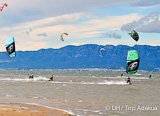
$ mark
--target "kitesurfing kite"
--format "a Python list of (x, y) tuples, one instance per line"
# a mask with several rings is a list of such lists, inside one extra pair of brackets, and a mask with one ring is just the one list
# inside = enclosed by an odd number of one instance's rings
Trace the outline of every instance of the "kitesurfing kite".
[(100, 50), (100, 54), (102, 57), (102, 52), (106, 50), (103, 48), (101, 48)]
[(1, 5), (0, 8), (0, 12), (2, 12), (4, 7), (7, 7), (8, 5), (9, 4), (5, 3)]
[(139, 65), (140, 60), (139, 56), (138, 51), (134, 50), (129, 50), (127, 56), (127, 63), (126, 72), (129, 74), (135, 74), (137, 72)]
[(15, 46), (15, 42), (14, 37), (10, 37), (12, 38), (7, 39), (5, 44), (6, 50), (7, 53), (9, 57), (15, 57), (16, 55)]
[(67, 33), (63, 33), (62, 35), (61, 33), (61, 41), (64, 41), (65, 36), (69, 36), (68, 35)]
[(140, 40), (139, 39), (139, 36), (137, 32), (134, 30), (133, 30), (128, 34), (136, 41)]

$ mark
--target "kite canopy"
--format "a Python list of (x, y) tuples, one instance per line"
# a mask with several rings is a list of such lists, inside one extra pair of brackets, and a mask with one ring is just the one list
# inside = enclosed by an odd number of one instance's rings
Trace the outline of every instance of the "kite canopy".
[(137, 72), (139, 65), (140, 59), (139, 61), (139, 56), (138, 51), (134, 50), (129, 50), (127, 56), (127, 63), (126, 72), (129, 74), (135, 74)]
[(64, 41), (66, 35), (67, 37), (68, 35), (68, 33), (65, 33), (61, 34), (61, 41)]
[(2, 12), (4, 7), (7, 7), (8, 5), (9, 4), (5, 3), (1, 5), (0, 8), (0, 12)]
[(140, 40), (139, 39), (139, 36), (137, 32), (134, 30), (133, 30), (128, 34), (136, 41)]
[(12, 38), (7, 39), (5, 44), (6, 50), (7, 53), (9, 57), (15, 57), (16, 56), (15, 45), (14, 37), (10, 37)]
[(106, 50), (103, 48), (101, 48), (100, 50), (100, 54), (102, 57), (102, 52)]

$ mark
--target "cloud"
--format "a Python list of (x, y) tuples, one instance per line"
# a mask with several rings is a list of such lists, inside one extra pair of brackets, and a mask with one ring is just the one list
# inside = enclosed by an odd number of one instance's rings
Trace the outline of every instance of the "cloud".
[(111, 16), (103, 17), (103, 18), (101, 17), (91, 20), (87, 22), (89, 25), (94, 25), (96, 29), (97, 28), (101, 28), (101, 30), (103, 26), (103, 29), (107, 29), (105, 28), (113, 30), (114, 28), (114, 30), (116, 29), (120, 29), (121, 26), (130, 22), (135, 21), (141, 18), (143, 16), (136, 14), (127, 14), (129, 15), (115, 16)]
[(121, 35), (118, 34), (114, 32), (110, 33), (106, 33), (102, 35), (106, 38), (108, 38), (121, 39)]
[(48, 36), (47, 33), (40, 33), (36, 35), (42, 37), (47, 37)]
[(1, 19), (0, 26), (3, 26), (8, 25), (8, 26), (20, 23), (36, 20), (45, 18), (50, 17), (60, 16), (66, 14), (80, 13), (87, 12), (93, 12), (98, 9), (100, 8), (109, 7), (113, 5), (122, 4), (132, 0), (91, 0), (80, 0), (78, 1), (72, 0), (33, 0), (3, 0), (3, 1), (8, 3), (8, 8), (2, 13), (0, 17)]
[[(5, 39), (11, 36), (15, 36), (17, 48), (15, 49), (20, 50), (30, 50), (43, 48), (48, 47), (54, 47), (54, 48), (70, 44), (74, 44), (79, 45), (77, 44), (94, 43), (101, 43), (103, 44), (106, 40), (103, 38), (99, 38), (103, 33), (108, 32), (112, 33), (106, 33), (105, 37), (106, 36), (117, 38), (112, 40), (111, 43), (120, 44), (118, 43), (124, 39), (117, 39), (124, 35), (121, 33), (115, 33), (114, 30), (129, 30), (136, 28), (143, 32), (155, 32), (155, 31), (159, 32), (159, 23), (150, 23), (150, 25), (143, 24), (139, 22), (143, 15), (138, 14), (139, 10), (137, 7), (148, 7), (156, 5), (160, 5), (159, 4), (158, 0), (98, 0), (81, 0), (77, 1), (73, 0), (16, 0), (1, 0), (1, 2), (7, 2), (9, 6), (0, 14), (0, 28), (1, 42), (5, 42)], [(69, 35), (63, 44), (60, 40), (60, 35), (66, 31)], [(113, 11), (107, 10), (112, 8), (114, 5), (115, 9)], [(121, 9), (122, 6), (125, 10)], [(132, 8), (129, 7), (134, 7), (134, 11)], [(43, 36), (46, 39), (42, 39)], [(31, 45), (31, 48), (27, 47)], [(2, 50), (1, 47), (0, 45), (0, 50)], [(141, 13), (145, 11), (140, 11)], [(147, 22), (146, 20), (142, 22)], [(114, 15), (117, 14), (117, 16)], [(101, 39), (101, 41), (98, 40)]]
[(134, 6), (139, 7), (149, 7), (156, 6), (160, 6), (160, 1), (156, 0), (139, 0), (131, 4)]
[(81, 13), (76, 13), (74, 14), (68, 14), (54, 17), (53, 15), (53, 17), (49, 17), (41, 19), (33, 20), (29, 20), (26, 22), (19, 23), (14, 25), (15, 26), (7, 26), (9, 25), (1, 26), (0, 28), (11, 28), (15, 30), (16, 28), (16, 30), (20, 30), (25, 29), (26, 32), (29, 33), (27, 32), (32, 32), (33, 30), (33, 28), (40, 28), (46, 26), (52, 26), (60, 24), (64, 25), (63, 24), (75, 23), (73, 22), (76, 21), (82, 17), (83, 17), (83, 14)]
[(30, 29), (26, 30), (23, 32), (21, 32), (27, 35), (31, 35), (30, 34), (32, 31), (31, 27)]
[[(132, 14), (121, 16), (113, 16), (107, 17), (109, 16), (99, 17), (93, 16), (94, 18), (89, 14), (78, 13), (74, 13), (76, 14), (64, 15), (55, 17), (51, 17), (38, 20), (30, 21), (24, 23), (18, 24), (13, 27), (2, 27), (0, 28), (0, 32), (1, 38), (7, 38), (11, 36), (15, 36), (16, 41), (17, 45), (18, 45), (17, 50), (28, 50), (39, 49), (45, 47), (49, 48), (50, 47), (58, 47), (63, 46), (65, 45), (60, 43), (60, 35), (66, 31), (69, 35), (65, 42), (68, 44), (76, 43), (78, 40), (78, 43), (84, 43), (95, 42), (99, 40), (93, 40), (93, 38), (98, 38), (100, 34), (104, 33), (107, 30), (111, 30), (119, 29), (120, 31), (121, 26), (127, 23), (131, 22), (140, 18), (141, 16), (136, 14)], [(84, 20), (80, 23), (75, 23), (79, 20), (81, 20), (81, 17), (88, 20)], [(44, 40), (40, 39), (43, 35), (43, 38), (45, 35), (46, 39)], [(33, 45), (32, 47), (28, 48), (29, 45)], [(119, 37), (115, 35), (114, 35), (117, 39)]]
[(129, 23), (125, 25), (123, 25), (121, 29), (124, 30), (129, 31), (134, 29), (141, 32), (150, 33), (160, 33), (160, 27), (159, 29), (160, 25), (160, 12), (155, 12), (150, 14), (146, 16), (145, 16), (139, 20), (137, 21), (135, 21), (131, 23)]

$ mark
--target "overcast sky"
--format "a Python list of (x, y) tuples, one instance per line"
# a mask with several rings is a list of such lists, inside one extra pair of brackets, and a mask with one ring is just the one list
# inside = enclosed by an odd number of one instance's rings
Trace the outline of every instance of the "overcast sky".
[[(16, 44), (16, 50), (37, 50), (43, 48), (59, 48), (68, 45), (96, 44), (107, 45), (107, 44), (120, 45), (118, 44), (131, 45), (137, 44), (144, 45), (154, 45), (152, 46), (160, 45), (160, 11), (160, 1), (156, 0), (78, 0), (80, 1), (72, 0), (0, 0), (0, 3), (8, 3), (8, 7), (3, 9), (0, 13), (0, 51), (4, 51), (4, 44), (6, 39), (12, 36), (16, 37), (15, 38)], [(140, 40), (136, 43), (127, 33), (133, 29), (138, 30), (140, 36)], [(65, 32), (68, 33), (68, 36), (63, 43), (60, 39), (60, 35)]]

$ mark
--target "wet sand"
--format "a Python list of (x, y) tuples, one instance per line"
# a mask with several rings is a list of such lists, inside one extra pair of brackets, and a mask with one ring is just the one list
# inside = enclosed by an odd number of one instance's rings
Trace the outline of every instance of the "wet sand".
[(0, 103), (0, 116), (74, 116), (64, 111), (56, 109), (53, 109), (41, 106), (28, 104), (16, 103)]

